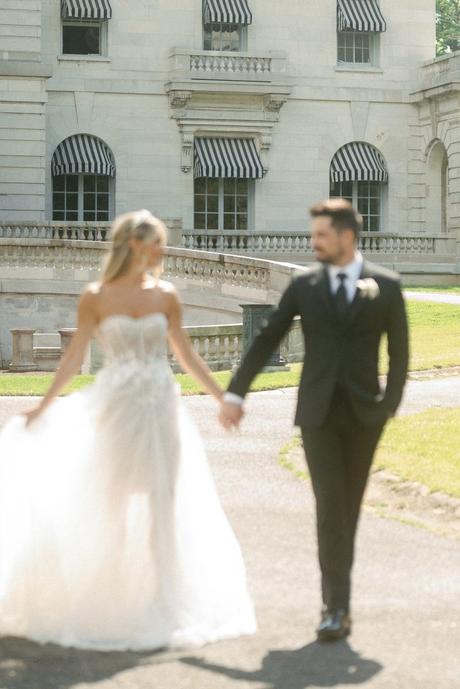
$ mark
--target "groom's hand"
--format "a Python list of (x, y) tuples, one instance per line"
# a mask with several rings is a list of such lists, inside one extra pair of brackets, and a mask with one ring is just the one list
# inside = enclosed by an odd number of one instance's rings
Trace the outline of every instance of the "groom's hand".
[(229, 430), (234, 427), (236, 428), (239, 426), (240, 422), (244, 415), (244, 412), (242, 404), (226, 401), (224, 401), (221, 406), (219, 417), (220, 422), (225, 429)]

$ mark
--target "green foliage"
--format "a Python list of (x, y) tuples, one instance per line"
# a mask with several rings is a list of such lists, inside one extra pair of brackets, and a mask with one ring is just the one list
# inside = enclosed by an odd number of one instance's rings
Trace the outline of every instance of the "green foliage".
[(437, 55), (443, 55), (443, 54), (460, 50), (460, 0), (437, 0), (436, 5), (437, 51)]

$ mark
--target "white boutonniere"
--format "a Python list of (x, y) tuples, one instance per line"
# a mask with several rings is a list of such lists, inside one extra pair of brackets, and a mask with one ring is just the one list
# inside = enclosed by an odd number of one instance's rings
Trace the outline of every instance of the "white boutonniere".
[(378, 297), (380, 293), (379, 287), (376, 281), (372, 278), (367, 278), (363, 279), (359, 279), (356, 284), (358, 290), (359, 290), (362, 297), (372, 300)]

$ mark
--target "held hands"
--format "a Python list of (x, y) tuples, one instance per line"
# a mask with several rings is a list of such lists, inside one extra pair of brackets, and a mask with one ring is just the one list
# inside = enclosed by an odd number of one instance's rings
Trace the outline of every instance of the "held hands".
[(243, 405), (237, 403), (226, 401), (222, 401), (219, 414), (219, 421), (226, 430), (237, 429), (244, 415)]

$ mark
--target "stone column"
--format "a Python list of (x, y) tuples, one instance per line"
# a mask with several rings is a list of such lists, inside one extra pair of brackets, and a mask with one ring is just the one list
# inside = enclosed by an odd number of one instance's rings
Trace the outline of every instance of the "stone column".
[(34, 360), (33, 343), (33, 336), (36, 331), (35, 329), (30, 329), (18, 328), (10, 330), (13, 340), (13, 353), (11, 362), (9, 366), (9, 370), (15, 372), (21, 372), (38, 370)]

